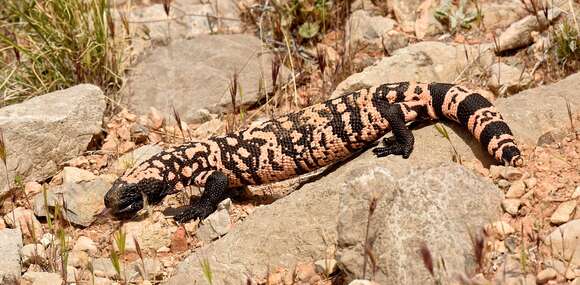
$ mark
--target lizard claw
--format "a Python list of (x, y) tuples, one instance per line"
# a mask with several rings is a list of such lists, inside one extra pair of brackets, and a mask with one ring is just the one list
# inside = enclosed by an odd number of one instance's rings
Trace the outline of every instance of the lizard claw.
[(409, 158), (410, 155), (413, 149), (413, 145), (407, 145), (399, 143), (395, 143), (390, 145), (382, 147), (377, 147), (373, 149), (373, 153), (378, 157), (384, 157), (390, 155), (400, 155), (405, 159)]
[(216, 207), (211, 207), (213, 206), (206, 204), (196, 203), (184, 209), (180, 212), (174, 216), (174, 220), (178, 222), (183, 223), (193, 219), (198, 219), (203, 220), (216, 210)]

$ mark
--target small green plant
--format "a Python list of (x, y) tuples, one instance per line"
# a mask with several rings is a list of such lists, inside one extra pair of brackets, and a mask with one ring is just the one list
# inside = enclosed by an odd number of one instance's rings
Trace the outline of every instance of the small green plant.
[(450, 138), (449, 134), (446, 129), (442, 124), (438, 123), (434, 125), (436, 126), (435, 127), (440, 134), (448, 141), (453, 151), (452, 160), (457, 163), (462, 164), (462, 158), (453, 144)]
[[(435, 12), (434, 16), (436, 20), (445, 26), (453, 34), (461, 30), (466, 30), (471, 29), (473, 23), (482, 23), (483, 18), (483, 14), (476, 1), (460, 0), (458, 4), (454, 4), (454, 1), (450, 0), (444, 0)], [(475, 11), (467, 11), (467, 8), (470, 2), (474, 3)]]
[(57, 231), (57, 235), (59, 242), (60, 247), (60, 251), (61, 269), (62, 277), (65, 281), (66, 283), (67, 277), (67, 271), (68, 257), (69, 255), (66, 234), (63, 228), (59, 228)]
[[(125, 261), (123, 257), (125, 255), (126, 243), (126, 233), (121, 229), (114, 234), (114, 240), (117, 250), (113, 248), (110, 253), (110, 259), (113, 266), (117, 274), (123, 281), (127, 282), (125, 267), (126, 269)], [(121, 264), (123, 265), (121, 269)]]
[(4, 105), (21, 101), (33, 96), (72, 86), (81, 83), (93, 83), (108, 91), (116, 91), (122, 83), (121, 77), (124, 45), (124, 40), (115, 36), (115, 28), (110, 12), (108, 0), (48, 0), (44, 1), (28, 0), (3, 0), (0, 15), (0, 57), (5, 64), (0, 65), (0, 78), (4, 78), (0, 83), (0, 91), (4, 96)]
[(577, 65), (580, 58), (580, 34), (578, 28), (573, 25), (567, 20), (563, 21), (555, 31), (553, 39), (554, 46), (555, 50), (555, 54), (558, 61), (563, 67), (571, 67), (575, 64)]
[(207, 282), (211, 285), (213, 284), (213, 273), (211, 268), (210, 263), (207, 257), (205, 257), (200, 260), (200, 267), (201, 265), (203, 275)]

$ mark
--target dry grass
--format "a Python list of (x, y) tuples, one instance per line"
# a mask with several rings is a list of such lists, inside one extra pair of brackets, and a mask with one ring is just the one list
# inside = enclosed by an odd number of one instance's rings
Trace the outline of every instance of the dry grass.
[(0, 92), (3, 97), (3, 105), (19, 102), (28, 98), (81, 83), (91, 83), (99, 86), (105, 90), (108, 95), (121, 88), (125, 42), (117, 37), (114, 25), (110, 13), (108, 0), (51, 0), (43, 1), (21, 0), (4, 0), (0, 14), (0, 57), (3, 63), (0, 67)]

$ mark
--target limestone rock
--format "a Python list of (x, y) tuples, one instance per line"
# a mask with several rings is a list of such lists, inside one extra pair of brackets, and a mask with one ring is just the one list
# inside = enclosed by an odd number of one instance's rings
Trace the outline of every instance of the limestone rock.
[(368, 44), (368, 43), (380, 45), (382, 35), (390, 31), (395, 27), (396, 23), (395, 21), (389, 18), (380, 16), (372, 16), (371, 13), (365, 10), (357, 10), (352, 13), (348, 21), (346, 30), (348, 34), (347, 37), (351, 42), (351, 47), (358, 43)]
[(569, 221), (573, 215), (576, 208), (576, 206), (577, 202), (574, 200), (570, 200), (572, 201), (567, 201), (560, 204), (551, 216), (549, 221), (553, 224), (558, 225), (565, 223)]
[[(103, 175), (98, 177), (87, 171), (72, 167), (65, 167), (63, 171), (63, 184), (55, 187), (47, 191), (47, 202), (49, 207), (54, 207), (57, 203), (61, 205), (66, 205), (66, 211), (64, 214), (64, 218), (75, 224), (83, 226), (88, 226), (95, 220), (97, 215), (105, 208), (104, 203), (104, 197), (106, 193), (112, 185), (114, 177)], [(36, 215), (41, 216), (46, 216), (46, 206), (44, 200), (44, 195), (41, 193), (34, 197), (34, 210)]]
[(562, 12), (560, 9), (554, 7), (548, 10), (548, 16), (546, 17), (543, 11), (539, 11), (537, 16), (535, 15), (530, 15), (510, 25), (498, 38), (498, 47), (496, 48), (496, 52), (500, 52), (523, 47), (530, 45), (533, 42), (532, 31), (540, 31), (545, 29), (558, 18)]
[[(135, 67), (134, 71), (129, 77), (125, 94), (129, 104), (137, 113), (146, 114), (153, 105), (167, 117), (173, 117), (173, 106), (184, 121), (199, 121), (204, 119), (197, 110), (203, 108), (213, 113), (231, 112), (231, 97), (228, 89), (234, 73), (238, 73), (238, 88), (244, 93), (237, 98), (237, 106), (245, 107), (253, 104), (262, 97), (259, 88), (262, 81), (265, 90), (269, 92), (271, 88), (272, 59), (266, 48), (262, 54), (262, 44), (259, 39), (250, 35), (217, 35), (199, 36), (191, 39), (173, 42), (167, 46), (158, 48)], [(277, 84), (282, 84), (285, 80), (286, 69), (282, 68), (280, 72)]]
[(47, 285), (62, 284), (63, 280), (60, 274), (59, 273), (43, 272), (27, 272), (23, 275), (23, 279), (28, 281), (32, 283), (32, 285)]
[(580, 220), (572, 220), (558, 227), (543, 240), (550, 248), (552, 255), (553, 253), (554, 258), (569, 262), (569, 267), (565, 267), (573, 270), (580, 266), (580, 244), (578, 244), (580, 241)]
[(17, 281), (21, 273), (21, 264), (20, 251), (23, 245), (22, 242), (22, 235), (20, 229), (4, 229), (0, 231), (0, 252), (2, 253), (2, 257), (0, 260), (0, 284), (18, 284)]
[[(0, 109), (0, 127), (3, 131), (7, 150), (7, 159), (10, 181), (13, 181), (15, 176), (23, 177), (25, 182), (32, 181), (42, 181), (56, 173), (58, 166), (78, 155), (86, 149), (94, 134), (100, 132), (106, 103), (102, 91), (94, 85), (82, 84), (67, 89), (32, 98), (22, 103), (8, 106)], [(4, 194), (6, 182), (3, 174), (0, 178), (0, 196)]]
[(504, 63), (495, 63), (489, 67), (490, 77), (487, 84), (490, 89), (494, 90), (498, 94), (502, 95), (506, 95), (513, 94), (523, 89), (527, 86), (532, 82), (531, 76), (527, 73), (516, 67), (508, 65)]
[(474, 46), (469, 46), (449, 44), (438, 42), (420, 42), (397, 50), (390, 56), (384, 58), (374, 65), (367, 67), (361, 72), (352, 75), (338, 85), (332, 95), (333, 99), (347, 92), (391, 82), (407, 81), (430, 82), (453, 82), (461, 70), (467, 65), (468, 61), (465, 56), (466, 51), (469, 55), (470, 60), (479, 56), (479, 60), (483, 63), (490, 63), (493, 56), (492, 47), (488, 45)]

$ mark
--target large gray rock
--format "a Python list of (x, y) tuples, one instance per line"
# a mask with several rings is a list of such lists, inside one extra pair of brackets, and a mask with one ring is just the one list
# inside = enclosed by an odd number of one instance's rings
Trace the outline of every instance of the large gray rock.
[[(369, 261), (365, 273), (374, 276), (373, 280), (381, 284), (429, 284), (435, 281), (426, 269), (419, 252), (422, 246), (427, 246), (436, 262), (444, 260), (448, 275), (441, 271), (435, 273), (440, 276), (451, 276), (455, 273), (473, 273), (476, 265), (471, 237), (475, 235), (485, 224), (498, 218), (501, 210), (499, 206), (503, 195), (494, 185), (458, 165), (449, 163), (433, 168), (413, 168), (405, 176), (399, 176), (388, 169), (393, 167), (371, 167), (357, 169), (348, 175), (354, 179), (341, 188), (338, 220), (338, 244), (337, 259), (343, 271), (353, 278), (363, 278), (365, 238), (372, 242), (372, 251), (376, 258), (378, 270), (373, 274)], [(377, 207), (370, 219), (368, 237), (366, 231), (370, 205), (374, 198), (377, 202)]]
[[(200, 263), (204, 259), (208, 260), (214, 273), (216, 284), (229, 284), (226, 280), (233, 282), (244, 280), (245, 273), (257, 278), (265, 276), (269, 269), (278, 266), (291, 268), (298, 262), (324, 258), (329, 250), (338, 247), (337, 253), (340, 266), (354, 277), (362, 277), (363, 256), (361, 249), (364, 238), (369, 201), (372, 192), (376, 192), (380, 199), (371, 226), (380, 272), (375, 277), (387, 283), (407, 277), (399, 267), (412, 268), (418, 281), (429, 276), (416, 252), (421, 241), (427, 243), (436, 257), (444, 256), (450, 270), (473, 269), (474, 263), (470, 260), (471, 244), (467, 232), (466, 223), (476, 229), (500, 213), (501, 194), (492, 184), (477, 177), (460, 166), (448, 164), (430, 169), (416, 169), (410, 162), (397, 165), (386, 159), (365, 159), (361, 157), (328, 176), (270, 205), (258, 208), (243, 224), (233, 230), (229, 234), (186, 259), (178, 268), (177, 274), (168, 284), (178, 284), (185, 280), (203, 280)], [(390, 243), (398, 245), (388, 250)], [(396, 264), (394, 258), (400, 259)]]
[[(26, 181), (43, 180), (55, 174), (59, 165), (83, 152), (91, 140), (94, 134), (100, 132), (106, 103), (102, 91), (94, 85), (82, 84), (71, 88), (36, 97), (22, 103), (8, 106), (0, 109), (0, 127), (4, 133), (7, 151), (7, 160), (10, 180), (13, 181), (15, 176), (20, 176)], [(5, 175), (0, 176), (0, 196), (5, 193), (6, 187)]]
[(0, 251), (2, 254), (2, 258), (0, 258), (0, 284), (18, 284), (17, 280), (19, 279), (21, 272), (21, 267), (20, 250), (23, 245), (21, 232), (17, 229), (2, 229), (0, 232)]
[[(437, 42), (420, 42), (392, 52), (392, 56), (384, 58), (374, 65), (367, 67), (361, 72), (352, 75), (338, 85), (331, 97), (336, 97), (346, 92), (353, 91), (374, 86), (388, 82), (409, 81), (430, 82), (453, 82), (461, 73), (470, 61), (477, 59), (485, 66), (491, 63), (493, 58), (493, 53), (491, 45), (471, 46), (448, 44)], [(469, 56), (469, 59), (465, 57), (466, 51)]]
[[(214, 35), (210, 36), (200, 36), (190, 40), (176, 41), (165, 47), (158, 48), (134, 68), (134, 72), (129, 78), (126, 89), (129, 105), (139, 113), (147, 113), (150, 107), (155, 107), (167, 116), (172, 116), (172, 106), (180, 114), (182, 119), (190, 121), (203, 119), (203, 113), (197, 111), (204, 108), (216, 113), (231, 112), (231, 97), (228, 89), (234, 73), (239, 73), (238, 86), (242, 93), (237, 99), (237, 105), (250, 105), (256, 102), (260, 97), (259, 87), (262, 81), (266, 90), (270, 90), (272, 82), (271, 75), (271, 65), (272, 59), (266, 48), (262, 51), (260, 39), (249, 35)], [(282, 69), (278, 83), (283, 82), (282, 76), (288, 73)]]
[(140, 31), (146, 31), (146, 35), (154, 42), (165, 42), (171, 39), (175, 39), (186, 38), (202, 34), (208, 34), (218, 32), (239, 32), (241, 27), (238, 8), (234, 0), (212, 0), (208, 1), (194, 0), (176, 0), (171, 2), (170, 12), (167, 16), (162, 3), (141, 7), (133, 7), (126, 17), (137, 27), (135, 30)]

